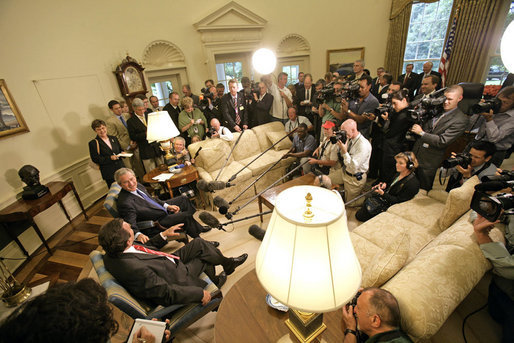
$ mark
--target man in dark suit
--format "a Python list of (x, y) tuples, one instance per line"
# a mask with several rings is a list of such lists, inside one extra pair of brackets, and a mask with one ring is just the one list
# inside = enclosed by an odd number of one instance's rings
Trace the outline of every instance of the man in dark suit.
[[(173, 255), (160, 253), (138, 245), (134, 245), (134, 236), (129, 224), (119, 219), (115, 219), (104, 225), (100, 230), (98, 238), (100, 244), (106, 252), (104, 263), (107, 270), (132, 294), (137, 298), (145, 300), (155, 305), (169, 306), (175, 304), (183, 304), (200, 302), (205, 306), (211, 299), (211, 294), (203, 289), (207, 283), (198, 277), (203, 271), (219, 288), (225, 282), (226, 276), (232, 274), (237, 266), (242, 265), (249, 255), (245, 254), (235, 258), (228, 258), (212, 245), (200, 238), (195, 239), (177, 251)], [(164, 231), (148, 242), (150, 246), (159, 249), (167, 243), (167, 238), (178, 235), (175, 231), (181, 228), (179, 224)], [(215, 265), (223, 265), (224, 271), (219, 276), (215, 274)]]
[(168, 112), (173, 122), (178, 129), (178, 117), (181, 110), (179, 106), (180, 98), (178, 93), (177, 92), (173, 92), (169, 94), (169, 103), (164, 106), (163, 110)]
[(182, 92), (185, 98), (186, 97), (190, 97), (193, 99), (193, 103), (194, 107), (198, 107), (199, 105), (199, 96), (192, 94), (191, 88), (189, 84), (186, 84), (182, 86)]
[(297, 108), (297, 115), (307, 117), (311, 123), (314, 122), (314, 117), (312, 112), (312, 108), (314, 104), (315, 94), (316, 92), (313, 86), (312, 82), (312, 78), (311, 74), (305, 74), (304, 79), (303, 86), (298, 88), (295, 99), (294, 98), (294, 103)]
[(379, 81), (379, 86), (377, 90), (377, 94), (376, 97), (379, 102), (379, 103), (383, 104), (383, 103), (387, 102), (388, 96), (388, 89), (392, 81), (392, 75), (390, 74), (385, 73), (380, 76)]
[(441, 74), (438, 72), (432, 70), (433, 66), (432, 62), (428, 61), (423, 64), (423, 73), (419, 74), (417, 87), (417, 91), (416, 95), (421, 93), (421, 88), (420, 90), (421, 82), (425, 77), (431, 76), (429, 75), (434, 75), (438, 76), (439, 80), (438, 84), (437, 85), (436, 90), (440, 90), (442, 83), (441, 78)]
[(254, 100), (250, 109), (250, 115), (255, 126), (261, 125), (270, 122), (271, 117), (270, 112), (271, 108), (273, 104), (273, 95), (267, 92), (267, 87), (264, 82), (259, 82), (259, 95), (253, 93)]
[(304, 84), (304, 81), (305, 73), (303, 72), (299, 72), (298, 75), (298, 82), (295, 84), (294, 84), (296, 92), (297, 95), (299, 90)]
[(401, 89), (405, 88), (409, 90), (409, 98), (412, 99), (414, 98), (414, 94), (419, 84), (419, 76), (418, 74), (413, 72), (414, 65), (411, 63), (406, 65), (406, 72), (398, 77), (398, 80), (401, 84)]
[(145, 231), (148, 235), (153, 236), (160, 232), (163, 227), (168, 227), (180, 223), (184, 223), (184, 229), (187, 234), (194, 238), (199, 237), (200, 233), (210, 230), (199, 224), (193, 217), (196, 209), (189, 200), (184, 196), (175, 197), (165, 202), (151, 197), (147, 192), (144, 186), (138, 183), (134, 175), (133, 171), (127, 168), (122, 168), (117, 170), (114, 176), (117, 183), (122, 187), (117, 200), (118, 211), (121, 217), (132, 226), (136, 239), (141, 242), (146, 243), (149, 239), (147, 235), (143, 234), (137, 224), (138, 222), (147, 221), (154, 221), (158, 223), (160, 228), (150, 228)]
[(385, 75), (385, 70), (383, 67), (379, 67), (378, 69), (377, 67), (377, 77), (373, 78), (372, 83), (371, 92), (378, 100), (378, 90), (380, 86), (380, 78), (384, 73)]
[(248, 127), (247, 109), (246, 108), (244, 96), (240, 93), (237, 92), (238, 84), (236, 79), (231, 79), (229, 82), (229, 93), (225, 94), (222, 98), (221, 102), (222, 108), (222, 113), (225, 126), (233, 132), (239, 132), (243, 129), (247, 129)]
[(154, 169), (163, 162), (162, 152), (157, 142), (149, 143), (146, 138), (147, 136), (147, 125), (148, 115), (145, 111), (144, 102), (136, 97), (132, 102), (132, 105), (134, 109), (134, 114), (127, 121), (127, 127), (130, 139), (136, 142), (139, 148), (140, 159), (142, 160), (146, 173), (147, 173)]
[(428, 119), (422, 126), (414, 124), (411, 129), (412, 132), (420, 136), (416, 141), (414, 145), (413, 151), (419, 162), (419, 167), (417, 173), (420, 184), (420, 188), (428, 191), (432, 189), (432, 185), (438, 168), (443, 160), (446, 148), (462, 134), (468, 124), (468, 118), (458, 107), (458, 103), (463, 99), (463, 90), (461, 86), (455, 85), (448, 88), (445, 93), (447, 99), (444, 103), (444, 113), (433, 118)]

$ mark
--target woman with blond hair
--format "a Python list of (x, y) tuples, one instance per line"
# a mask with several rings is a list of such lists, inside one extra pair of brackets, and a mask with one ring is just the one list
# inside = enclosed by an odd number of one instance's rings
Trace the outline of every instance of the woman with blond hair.
[(187, 132), (187, 144), (191, 144), (191, 138), (196, 135), (198, 135), (202, 141), (205, 137), (205, 133), (207, 128), (207, 120), (206, 118), (200, 109), (193, 107), (193, 99), (189, 97), (184, 97), (181, 102), (181, 106), (183, 109), (179, 114), (178, 120), (179, 128), (181, 132)]

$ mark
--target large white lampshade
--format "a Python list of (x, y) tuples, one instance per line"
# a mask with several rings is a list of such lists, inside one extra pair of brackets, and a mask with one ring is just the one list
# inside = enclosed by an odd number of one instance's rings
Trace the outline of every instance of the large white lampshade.
[(501, 53), (501, 58), (504, 65), (510, 73), (514, 73), (514, 20), (508, 26), (505, 31), (502, 38), (500, 47)]
[[(310, 186), (296, 186), (285, 190), (277, 197), (275, 207), (256, 259), (256, 273), (261, 284), (274, 298), (295, 310), (318, 313), (336, 310), (345, 304), (354, 296), (361, 284), (361, 268), (353, 248), (348, 231), (344, 203), (339, 195), (325, 188)], [(307, 192), (312, 195), (311, 210), (313, 216), (309, 223), (304, 216)]]
[(147, 141), (150, 142), (158, 141), (159, 142), (168, 140), (181, 134), (173, 122), (167, 111), (160, 111), (148, 114), (147, 133)]
[(274, 53), (270, 50), (265, 48), (261, 48), (254, 53), (252, 57), (252, 64), (255, 70), (261, 74), (268, 74), (274, 71), (276, 64), (276, 57)]

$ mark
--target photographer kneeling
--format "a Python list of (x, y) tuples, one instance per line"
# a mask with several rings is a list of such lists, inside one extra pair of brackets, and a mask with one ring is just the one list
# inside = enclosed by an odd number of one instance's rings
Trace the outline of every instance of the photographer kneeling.
[(452, 153), (452, 157), (442, 162), (443, 168), (449, 169), (450, 177), (446, 188), (446, 192), (459, 187), (468, 179), (476, 175), (477, 175), (480, 181), (485, 176), (490, 176), (495, 175), (497, 167), (491, 163), (491, 159), (496, 150), (495, 145), (492, 143), (484, 141), (476, 141), (471, 144), (470, 150), (468, 154), (458, 154)]
[(413, 198), (418, 192), (420, 187), (419, 182), (415, 175), (414, 170), (418, 167), (418, 162), (413, 152), (401, 152), (394, 157), (396, 160), (396, 169), (397, 173), (388, 187), (386, 183), (380, 183), (372, 188), (375, 191), (371, 197), (367, 198), (362, 207), (357, 211), (355, 215), (358, 220), (364, 222), (382, 212), (387, 210), (391, 205), (407, 201)]

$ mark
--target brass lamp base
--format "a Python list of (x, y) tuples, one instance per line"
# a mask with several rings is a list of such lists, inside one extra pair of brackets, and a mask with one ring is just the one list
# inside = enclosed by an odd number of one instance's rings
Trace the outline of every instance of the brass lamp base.
[(285, 322), (288, 327), (298, 340), (299, 342), (304, 343), (309, 343), (315, 341), (318, 337), (326, 329), (326, 325), (323, 322), (323, 314), (317, 313), (310, 313), (293, 310), (290, 309), (288, 312), (290, 317)]
[(24, 285), (16, 284), (14, 287), (7, 291), (2, 294), (1, 299), (5, 304), (6, 307), (14, 307), (19, 305), (25, 301), (31, 295), (32, 289)]

